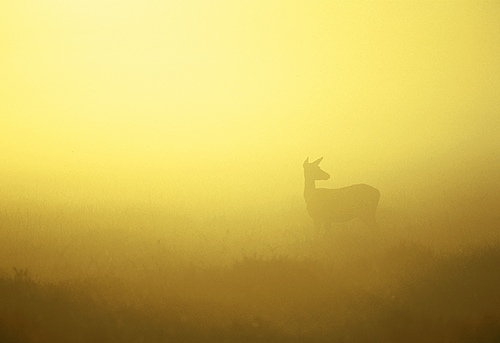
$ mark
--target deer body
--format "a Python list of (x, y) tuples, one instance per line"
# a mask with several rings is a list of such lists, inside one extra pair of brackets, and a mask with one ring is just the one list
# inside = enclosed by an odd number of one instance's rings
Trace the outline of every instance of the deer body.
[(326, 180), (331, 176), (318, 166), (322, 159), (321, 158), (309, 164), (308, 159), (304, 163), (304, 173), (305, 181), (304, 196), (308, 212), (317, 227), (325, 226), (329, 226), (334, 223), (346, 222), (356, 218), (360, 219), (369, 226), (374, 227), (378, 227), (375, 216), (380, 196), (380, 192), (375, 188), (365, 184), (358, 184), (336, 189), (315, 188), (315, 180)]

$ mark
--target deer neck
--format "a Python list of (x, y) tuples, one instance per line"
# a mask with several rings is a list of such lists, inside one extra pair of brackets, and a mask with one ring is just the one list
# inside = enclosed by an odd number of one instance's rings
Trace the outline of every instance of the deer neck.
[(313, 195), (316, 188), (315, 185), (315, 180), (306, 178), (305, 181), (304, 193), (304, 197), (306, 201), (307, 202), (312, 196)]

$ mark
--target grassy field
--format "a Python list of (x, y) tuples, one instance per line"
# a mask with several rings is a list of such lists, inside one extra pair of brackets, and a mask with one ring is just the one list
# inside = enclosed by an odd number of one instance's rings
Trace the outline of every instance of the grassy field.
[(315, 232), (300, 203), (297, 208), (258, 217), (244, 214), (195, 216), (148, 209), (129, 209), (111, 210), (38, 208), (31, 206), (4, 209), (1, 214), (0, 272), (0, 343), (41, 342), (500, 342), (500, 241), (495, 198), (473, 198), (466, 201), (459, 199), (445, 210), (422, 206), (406, 212), (382, 207), (379, 214), (381, 229), (375, 232), (355, 222), (339, 225), (327, 232)]
[(497, 342), (500, 338), (500, 245), (464, 251), (458, 255), (437, 256), (425, 247), (413, 244), (399, 244), (369, 259), (356, 259), (340, 266), (333, 261), (295, 260), (288, 258), (259, 259), (249, 258), (236, 262), (232, 266), (207, 268), (193, 267), (167, 271), (156, 271), (131, 280), (110, 275), (62, 282), (41, 282), (31, 277), (29, 271), (22, 269), (3, 273), (0, 279), (0, 342), (280, 342)]

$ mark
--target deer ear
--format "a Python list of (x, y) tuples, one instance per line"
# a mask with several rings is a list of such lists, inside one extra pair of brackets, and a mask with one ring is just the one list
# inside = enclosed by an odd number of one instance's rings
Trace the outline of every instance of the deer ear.
[(313, 162), (311, 163), (317, 166), (322, 161), (323, 157), (320, 157), (320, 158), (316, 160)]
[(309, 158), (307, 157), (308, 158), (304, 161), (303, 166), (305, 167), (309, 162)]

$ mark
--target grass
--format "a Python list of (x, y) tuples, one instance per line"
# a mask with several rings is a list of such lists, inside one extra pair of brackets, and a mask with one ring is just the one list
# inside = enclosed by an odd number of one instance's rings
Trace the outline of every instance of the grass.
[(122, 210), (68, 209), (6, 206), (0, 215), (0, 343), (69, 342), (381, 342), (500, 342), (500, 242), (497, 192), (489, 198), (459, 198), (442, 204), (425, 202), (422, 206), (404, 204), (379, 210), (381, 229), (375, 232), (353, 222), (335, 226), (334, 230), (313, 235), (310, 221), (304, 212), (303, 203), (282, 212), (271, 210), (266, 215), (244, 214), (220, 216), (183, 215), (136, 208)]
[(411, 243), (399, 243), (368, 259), (354, 259), (351, 263), (339, 265), (332, 260), (300, 260), (287, 257), (259, 258), (243, 258), (230, 266), (205, 268), (194, 266), (151, 273), (142, 277), (124, 278), (108, 275), (71, 281), (51, 282), (36, 281), (26, 269), (16, 269), (0, 276), (0, 342), (281, 342), (500, 342), (500, 244), (468, 249), (456, 254), (436, 254), (424, 246)]

